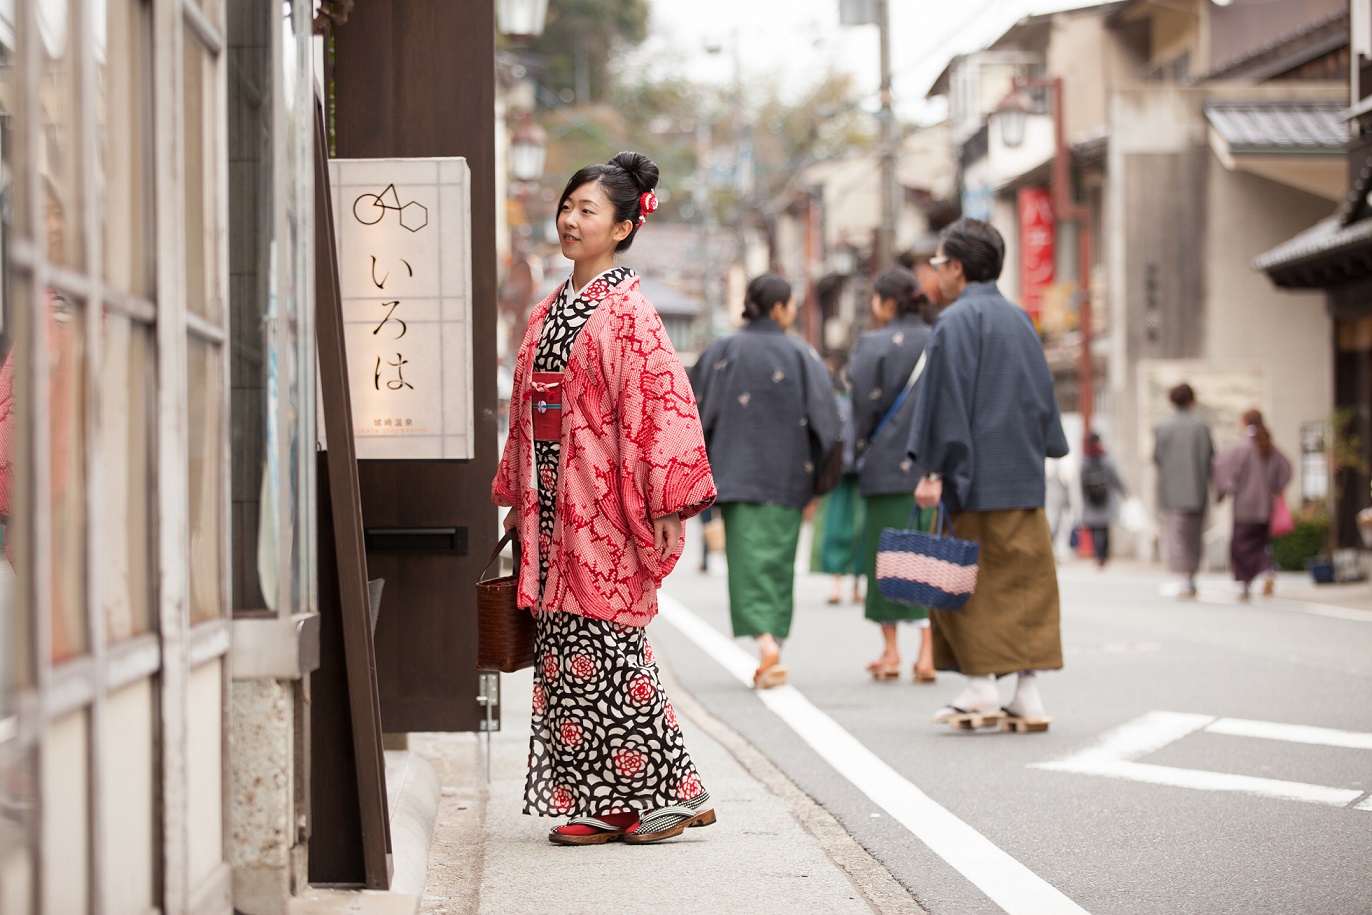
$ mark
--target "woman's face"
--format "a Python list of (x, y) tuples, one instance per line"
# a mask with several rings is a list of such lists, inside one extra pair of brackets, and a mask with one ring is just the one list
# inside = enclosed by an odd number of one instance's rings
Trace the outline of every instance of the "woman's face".
[(795, 321), (798, 311), (793, 296), (784, 303), (779, 302), (773, 305), (769, 316), (774, 320), (785, 330), (789, 330)]
[(885, 326), (893, 319), (896, 309), (895, 301), (891, 299), (883, 299), (878, 293), (872, 293), (870, 308), (874, 319), (878, 326)]
[(597, 180), (576, 187), (561, 205), (557, 219), (560, 244), (563, 256), (575, 262), (613, 257), (614, 248), (631, 232), (632, 224), (629, 220), (615, 222), (614, 208)]

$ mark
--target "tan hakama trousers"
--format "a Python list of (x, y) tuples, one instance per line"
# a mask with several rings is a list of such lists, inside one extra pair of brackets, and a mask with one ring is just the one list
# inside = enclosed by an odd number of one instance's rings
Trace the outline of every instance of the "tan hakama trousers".
[(1045, 514), (1042, 509), (959, 513), (953, 520), (954, 536), (980, 543), (976, 591), (960, 611), (930, 611), (935, 667), (974, 676), (1062, 668), (1059, 595), (1052, 544)]

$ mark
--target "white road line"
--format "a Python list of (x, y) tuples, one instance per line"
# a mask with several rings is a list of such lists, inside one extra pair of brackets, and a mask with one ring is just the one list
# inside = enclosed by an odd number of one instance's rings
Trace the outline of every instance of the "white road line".
[[(1107, 732), (1098, 744), (1060, 761), (1030, 764), (1030, 768), (1123, 779), (1189, 789), (1243, 793), (1277, 799), (1347, 807), (1363, 796), (1364, 791), (1257, 777), (1141, 763), (1134, 761), (1201, 730), (1211, 733), (1372, 750), (1372, 734), (1287, 724), (1162, 711), (1153, 711)], [(1351, 809), (1372, 810), (1372, 798)]]
[(1207, 732), (1232, 736), (1256, 738), (1356, 749), (1372, 750), (1372, 733), (1358, 732), (1283, 723), (1231, 718), (1221, 718), (1204, 728)]
[[(928, 796), (884, 762), (792, 686), (760, 691), (756, 695), (837, 771), (1010, 915), (1089, 915), (1082, 908)], [(749, 687), (756, 661), (727, 636), (714, 628), (679, 602), (659, 592), (660, 616)]]
[(1242, 793), (1277, 799), (1346, 807), (1363, 796), (1363, 790), (1333, 788), (1319, 785), (1208, 771), (1187, 769), (1127, 761), (1113, 761), (1105, 760), (1090, 762), (1069, 759), (1053, 763), (1032, 764), (1030, 768), (1123, 779), (1151, 784), (1210, 791)]

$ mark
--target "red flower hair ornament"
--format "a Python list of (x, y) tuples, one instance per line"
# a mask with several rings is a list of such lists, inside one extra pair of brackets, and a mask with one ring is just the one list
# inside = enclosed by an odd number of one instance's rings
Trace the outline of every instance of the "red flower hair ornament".
[(650, 190), (642, 194), (640, 198), (640, 206), (641, 212), (636, 225), (641, 227), (644, 223), (647, 216), (655, 212), (658, 207), (658, 199), (654, 191)]

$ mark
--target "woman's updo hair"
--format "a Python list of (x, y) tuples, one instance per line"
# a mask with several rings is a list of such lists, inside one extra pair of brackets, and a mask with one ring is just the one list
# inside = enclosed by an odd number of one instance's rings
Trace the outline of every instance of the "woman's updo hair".
[(642, 214), (641, 199), (644, 193), (654, 190), (659, 180), (659, 168), (647, 157), (637, 152), (625, 151), (618, 154), (607, 163), (588, 165), (573, 175), (564, 189), (558, 205), (559, 210), (576, 189), (588, 183), (598, 182), (614, 208), (614, 222), (631, 221), (633, 225), (628, 236), (617, 244), (615, 252), (628, 250), (640, 226), (639, 219)]
[(928, 304), (928, 298), (923, 292), (915, 275), (905, 268), (896, 268), (880, 274), (873, 282), (873, 292), (883, 300), (891, 300), (896, 303), (896, 316), (913, 315), (922, 315), (923, 307)]
[(792, 291), (791, 284), (779, 274), (767, 273), (754, 278), (748, 285), (745, 296), (743, 316), (748, 322), (769, 316), (774, 305), (787, 303), (791, 299)]

